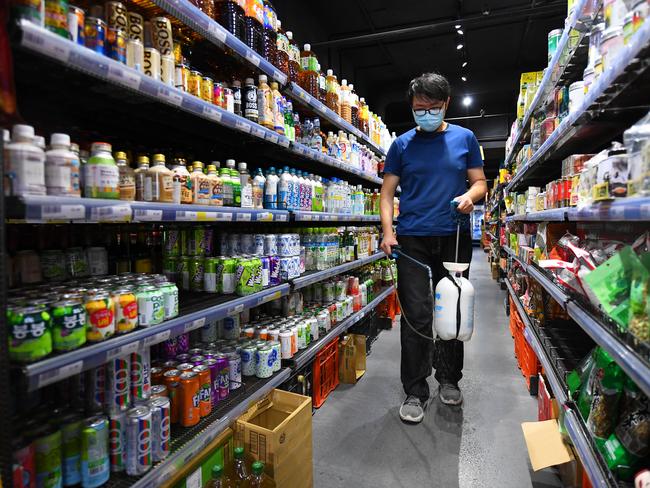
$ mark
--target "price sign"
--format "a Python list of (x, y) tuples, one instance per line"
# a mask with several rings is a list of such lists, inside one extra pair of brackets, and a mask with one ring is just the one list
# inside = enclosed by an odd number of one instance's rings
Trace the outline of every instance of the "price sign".
[(288, 219), (288, 215), (286, 214), (278, 214), (275, 216), (275, 220), (279, 222), (286, 222)]
[(137, 352), (140, 346), (140, 341), (135, 341), (135, 342), (127, 344), (117, 348), (108, 351), (106, 355), (106, 360), (109, 361), (117, 357), (121, 357), (132, 353)]
[(215, 108), (205, 105), (202, 108), (202, 112), (203, 116), (207, 118), (216, 122), (221, 122), (222, 116), (222, 114)]
[(131, 220), (132, 212), (130, 205), (126, 204), (119, 205), (98, 207), (91, 208), (91, 221), (96, 222), (125, 222)]
[(253, 64), (254, 66), (259, 67), (261, 60), (261, 59), (258, 55), (253, 52), (249, 50), (247, 50), (245, 56), (246, 60)]
[(256, 215), (256, 221), (260, 221), (269, 222), (273, 221), (273, 214), (270, 212), (261, 212), (257, 214)]
[(71, 46), (75, 46), (75, 45), (64, 39), (44, 30), (41, 32), (33, 32), (28, 30), (23, 34), (22, 44), (27, 47), (39, 52), (43, 53), (64, 63), (69, 60)]
[(252, 135), (253, 135), (259, 138), (264, 139), (266, 134), (266, 131), (260, 127), (254, 126), (252, 126), (252, 130), (251, 131)]
[(163, 210), (147, 209), (134, 209), (134, 220), (142, 222), (153, 221), (157, 222), (162, 221), (163, 217)]
[(44, 220), (76, 220), (85, 218), (85, 207), (82, 205), (43, 205), (41, 208), (41, 218)]
[(274, 144), (278, 144), (279, 138), (280, 137), (276, 134), (271, 132), (267, 132), (265, 135), (266, 140), (267, 140)]
[(222, 27), (212, 20), (208, 25), (208, 33), (213, 36), (222, 43), (225, 43), (228, 35), (227, 31)]
[(172, 89), (165, 87), (159, 87), (157, 93), (158, 97), (172, 105), (179, 106), (182, 104), (183, 99), (181, 94), (178, 90)]
[(149, 345), (159, 343), (164, 341), (170, 338), (171, 334), (171, 329), (166, 329), (168, 330), (163, 331), (151, 336), (145, 338), (144, 341), (144, 345), (148, 346)]
[(237, 213), (236, 216), (236, 221), (241, 222), (249, 222), (252, 220), (252, 216), (251, 213)]
[(246, 133), (250, 133), (252, 128), (250, 124), (248, 122), (240, 121), (242, 120), (237, 120), (235, 125), (236, 129)]
[(60, 380), (80, 373), (83, 368), (83, 361), (79, 359), (79, 361), (42, 373), (38, 376), (37, 387), (38, 388), (54, 383)]
[(217, 212), (188, 211), (176, 211), (175, 218), (176, 221), (190, 221), (194, 222), (209, 221), (213, 221), (217, 220)]
[(111, 64), (108, 69), (107, 77), (112, 81), (118, 84), (125, 86), (134, 90), (139, 90), (142, 75), (129, 68), (117, 66)]
[(290, 144), (290, 140), (288, 138), (284, 137), (279, 137), (279, 139), (278, 143), (283, 147), (288, 148)]
[(281, 298), (282, 295), (280, 291), (277, 291), (272, 294), (266, 295), (258, 298), (257, 303), (259, 305)]

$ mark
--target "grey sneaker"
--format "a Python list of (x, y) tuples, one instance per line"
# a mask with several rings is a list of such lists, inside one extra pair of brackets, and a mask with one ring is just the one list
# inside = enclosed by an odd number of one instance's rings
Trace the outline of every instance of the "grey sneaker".
[(410, 423), (420, 423), (424, 417), (424, 411), (428, 405), (428, 401), (423, 403), (421, 401), (418, 397), (409, 395), (400, 407), (399, 413), (402, 421)]
[(440, 399), (443, 404), (457, 406), (462, 404), (463, 400), (462, 393), (457, 385), (445, 383), (440, 386)]

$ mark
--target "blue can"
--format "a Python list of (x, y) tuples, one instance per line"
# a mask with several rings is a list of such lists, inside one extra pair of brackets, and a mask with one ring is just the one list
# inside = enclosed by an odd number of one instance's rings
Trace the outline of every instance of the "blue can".
[(278, 254), (284, 257), (292, 255), (293, 238), (293, 234), (279, 234), (277, 241)]
[(106, 483), (110, 476), (109, 447), (109, 436), (108, 421), (106, 417), (102, 416), (96, 416), (86, 420), (85, 425), (82, 431), (81, 442), (81, 475), (83, 488), (96, 488)]
[(260, 256), (264, 254), (265, 235), (263, 234), (255, 234), (254, 237), (254, 243), (253, 254), (257, 256)]
[(262, 288), (266, 288), (270, 286), (270, 260), (268, 256), (263, 256), (259, 259), (261, 260), (262, 276)]
[(250, 344), (243, 347), (240, 352), (241, 360), (241, 368), (243, 376), (255, 376), (256, 372), (256, 356), (257, 348), (253, 345)]
[(109, 56), (113, 59), (123, 64), (126, 64), (126, 52), (127, 36), (125, 31), (115, 28), (108, 28), (107, 35), (107, 48)]
[(277, 256), (269, 256), (269, 285), (274, 286), (278, 285), (282, 282), (281, 278), (280, 267), (280, 258)]
[(85, 36), (84, 32), (85, 26), (85, 13), (83, 9), (69, 4), (67, 17), (68, 23), (68, 29), (72, 41), (81, 45), (85, 45)]
[(107, 29), (106, 24), (103, 20), (96, 17), (86, 17), (84, 26), (85, 46), (90, 49), (101, 54), (106, 54), (106, 37)]

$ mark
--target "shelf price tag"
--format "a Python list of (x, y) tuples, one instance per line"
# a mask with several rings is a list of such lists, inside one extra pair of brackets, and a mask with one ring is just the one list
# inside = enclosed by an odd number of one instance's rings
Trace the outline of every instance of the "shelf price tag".
[(641, 220), (649, 220), (650, 218), (650, 204), (642, 204), (639, 209), (640, 217)]
[(139, 350), (140, 344), (139, 340), (134, 342), (127, 344), (117, 348), (108, 351), (106, 355), (106, 360), (109, 361), (117, 357), (121, 357), (135, 352)]
[(117, 205), (98, 207), (93, 207), (91, 210), (91, 221), (96, 222), (127, 222), (131, 220), (132, 212), (131, 208), (129, 204), (120, 204), (122, 205)]
[(85, 218), (85, 207), (82, 205), (43, 205), (41, 208), (41, 218), (44, 220), (76, 220)]
[(255, 136), (262, 139), (265, 139), (266, 131), (260, 127), (254, 126), (252, 126), (251, 134)]
[(237, 213), (236, 216), (236, 221), (239, 222), (250, 222), (252, 219), (252, 214), (250, 213)]
[(278, 143), (283, 147), (288, 148), (290, 144), (290, 140), (288, 138), (284, 137), (279, 137), (279, 139)]
[(288, 219), (288, 215), (286, 214), (278, 214), (275, 216), (275, 220), (279, 222), (286, 222)]
[(233, 214), (231, 213), (217, 212), (215, 214), (215, 218), (214, 220), (218, 221), (231, 222), (233, 218)]
[(62, 38), (50, 33), (46, 31), (36, 33), (34, 32), (26, 31), (23, 36), (22, 44), (27, 47), (39, 52), (41, 52), (64, 63), (68, 61), (70, 54), (70, 43)]
[(83, 361), (79, 359), (79, 361), (42, 373), (38, 376), (37, 387), (38, 388), (54, 383), (60, 380), (80, 373), (83, 368)]
[(273, 221), (273, 214), (270, 212), (261, 212), (257, 214), (256, 215), (256, 221), (270, 222)]
[(252, 128), (250, 124), (246, 122), (239, 120), (237, 120), (235, 124), (236, 129), (246, 133), (250, 133)]
[(624, 217), (625, 212), (625, 208), (626, 207), (618, 205), (620, 206), (614, 206), (610, 207), (608, 212), (609, 214), (610, 219), (623, 219)]
[(245, 56), (246, 60), (253, 64), (254, 66), (259, 67), (261, 60), (261, 59), (258, 55), (247, 49)]
[(301, 221), (312, 221), (312, 217), (314, 216), (307, 214), (303, 215), (301, 215), (300, 218)]
[(222, 27), (212, 20), (208, 25), (207, 29), (209, 33), (218, 39), (221, 43), (225, 43), (227, 38), (227, 31)]
[(222, 116), (222, 114), (216, 109), (215, 108), (204, 105), (202, 109), (203, 116), (207, 118), (216, 122), (221, 122)]
[(138, 221), (142, 222), (149, 221), (162, 221), (163, 217), (163, 210), (145, 209), (134, 209), (134, 221)]
[(170, 338), (171, 334), (171, 329), (166, 329), (168, 330), (163, 331), (151, 336), (145, 338), (143, 342), (145, 346), (162, 342)]
[(317, 109), (323, 113), (326, 113), (328, 111), (328, 107), (321, 103), (317, 107)]
[(217, 212), (188, 211), (176, 211), (176, 216), (175, 221), (213, 221), (217, 220)]
[(240, 304), (228, 310), (227, 313), (229, 315), (234, 315), (234, 314), (242, 312), (244, 309), (244, 304)]
[(265, 139), (269, 141), (274, 144), (278, 144), (279, 138), (280, 137), (276, 134), (271, 132), (267, 132), (266, 134), (265, 132)]
[(140, 90), (141, 75), (133, 70), (117, 66), (111, 64), (108, 69), (107, 78), (118, 84), (126, 86), (134, 90)]
[(259, 305), (281, 298), (282, 295), (280, 291), (279, 291), (274, 292), (274, 293), (260, 297), (257, 300), (257, 305)]
[(309, 102), (310, 98), (308, 94), (304, 91), (300, 91), (299, 94), (299, 98), (306, 102)]
[(205, 325), (206, 319), (204, 316), (203, 318), (197, 319), (184, 325), (184, 333), (186, 333), (190, 331), (195, 330)]
[(277, 70), (273, 70), (273, 78), (281, 84), (279, 85), (284, 85), (286, 82), (286, 76), (281, 72)]
[(160, 86), (157, 93), (158, 97), (173, 105), (178, 106), (182, 104), (183, 97), (177, 90), (168, 88), (169, 87)]

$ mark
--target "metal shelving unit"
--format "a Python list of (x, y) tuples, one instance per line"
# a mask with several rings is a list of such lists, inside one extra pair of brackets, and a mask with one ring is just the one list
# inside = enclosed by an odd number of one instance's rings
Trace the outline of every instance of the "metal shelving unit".
[(336, 266), (325, 270), (309, 272), (295, 279), (291, 280), (293, 290), (299, 289), (329, 278), (375, 262), (386, 257), (385, 253), (381, 251), (370, 256)]
[(507, 246), (506, 246), (502, 248), (508, 255), (518, 263), (519, 263), (522, 268), (525, 272), (528, 272), (528, 264), (521, 260), (514, 251), (514, 250)]
[(380, 215), (353, 215), (322, 212), (300, 211), (292, 211), (292, 220), (298, 222), (359, 222), (380, 223)]
[(581, 208), (573, 207), (567, 207), (511, 216), (506, 217), (506, 221), (609, 221), (613, 222), (618, 221), (646, 221), (650, 220), (650, 197), (630, 197), (589, 205)]

